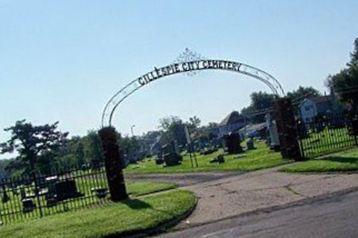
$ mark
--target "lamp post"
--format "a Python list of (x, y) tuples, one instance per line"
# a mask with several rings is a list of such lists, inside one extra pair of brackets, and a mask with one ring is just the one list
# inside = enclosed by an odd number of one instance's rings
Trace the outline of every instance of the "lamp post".
[(133, 128), (136, 126), (134, 125), (131, 126), (131, 130), (132, 138), (134, 136), (134, 132)]

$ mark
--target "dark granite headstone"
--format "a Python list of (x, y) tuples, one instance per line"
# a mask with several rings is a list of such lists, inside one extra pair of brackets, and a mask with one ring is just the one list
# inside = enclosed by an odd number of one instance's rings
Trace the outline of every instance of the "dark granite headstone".
[(175, 148), (175, 144), (173, 140), (171, 143), (167, 144), (162, 147), (163, 155), (163, 159), (165, 163), (166, 166), (172, 166), (181, 164), (182, 158), (182, 156), (177, 153)]
[(33, 211), (36, 207), (36, 206), (33, 201), (32, 199), (26, 198), (24, 199), (22, 199), (23, 211), (25, 213)]
[(244, 152), (240, 144), (241, 142), (240, 135), (237, 133), (233, 133), (225, 137), (226, 146), (227, 148), (227, 152), (230, 154), (236, 154)]
[(253, 138), (251, 138), (247, 141), (246, 145), (248, 150), (252, 150), (255, 149), (254, 142)]
[(83, 194), (78, 192), (77, 189), (76, 185), (75, 180), (69, 179), (65, 180), (64, 180), (56, 182), (55, 186), (56, 196), (57, 201), (62, 201), (67, 199), (79, 197), (84, 195)]

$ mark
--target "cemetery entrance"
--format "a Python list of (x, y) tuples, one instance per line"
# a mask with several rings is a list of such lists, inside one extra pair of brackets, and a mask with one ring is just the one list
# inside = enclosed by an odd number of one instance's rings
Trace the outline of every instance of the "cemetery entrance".
[[(105, 157), (106, 169), (112, 200), (117, 201), (127, 198), (123, 174), (122, 170), (124, 167), (123, 155), (119, 151), (116, 139), (117, 134), (112, 124), (112, 120), (115, 112), (119, 105), (129, 96), (151, 82), (170, 75), (195, 72), (205, 70), (217, 70), (234, 72), (249, 76), (262, 82), (270, 89), (273, 94), (277, 96), (277, 100), (274, 107), (276, 112), (275, 118), (277, 126), (277, 130), (280, 143), (280, 149), (284, 158), (293, 158), (299, 160), (301, 157), (296, 134), (296, 129), (294, 115), (292, 106), (290, 102), (285, 96), (284, 90), (278, 80), (268, 73), (255, 67), (235, 61), (210, 59), (202, 59), (193, 57), (185, 58), (184, 56), (184, 60), (162, 67), (156, 67), (151, 71), (137, 78), (130, 82), (112, 96), (105, 106), (102, 115), (102, 128), (99, 132), (102, 142), (103, 149)], [(191, 53), (187, 51), (190, 57)]]

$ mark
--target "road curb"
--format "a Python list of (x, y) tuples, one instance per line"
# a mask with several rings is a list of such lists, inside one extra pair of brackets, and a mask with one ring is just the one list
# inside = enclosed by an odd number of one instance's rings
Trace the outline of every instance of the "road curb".
[(358, 186), (354, 187), (342, 190), (336, 192), (323, 194), (318, 196), (307, 198), (281, 205), (279, 205), (263, 208), (251, 211), (246, 212), (239, 214), (223, 218), (205, 222), (199, 223), (195, 223), (189, 224), (174, 228), (169, 231), (173, 232), (180, 231), (209, 224), (210, 224), (227, 220), (240, 217), (245, 217), (250, 215), (254, 215), (262, 213), (267, 213), (292, 207), (304, 205), (313, 203), (319, 201), (323, 201), (329, 199), (333, 197), (337, 197), (345, 195), (353, 192), (357, 192), (358, 190)]

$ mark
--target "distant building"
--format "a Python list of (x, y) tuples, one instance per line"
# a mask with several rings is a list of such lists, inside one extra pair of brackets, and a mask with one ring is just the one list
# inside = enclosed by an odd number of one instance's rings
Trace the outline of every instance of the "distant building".
[(245, 117), (239, 114), (239, 112), (235, 111), (233, 111), (222, 120), (218, 126), (216, 132), (219, 138), (224, 137), (222, 136), (228, 135), (232, 133), (238, 133), (240, 129), (244, 127), (246, 125), (247, 121)]
[(299, 107), (301, 119), (306, 123), (312, 122), (317, 115), (328, 115), (337, 114), (342, 112), (342, 106), (340, 106), (333, 95), (330, 95), (326, 96), (320, 96), (308, 98), (306, 98), (300, 103)]
[(255, 124), (248, 124), (239, 130), (239, 131), (241, 138), (252, 137), (260, 138), (262, 139), (266, 138), (267, 130), (267, 123), (265, 122), (261, 123)]

